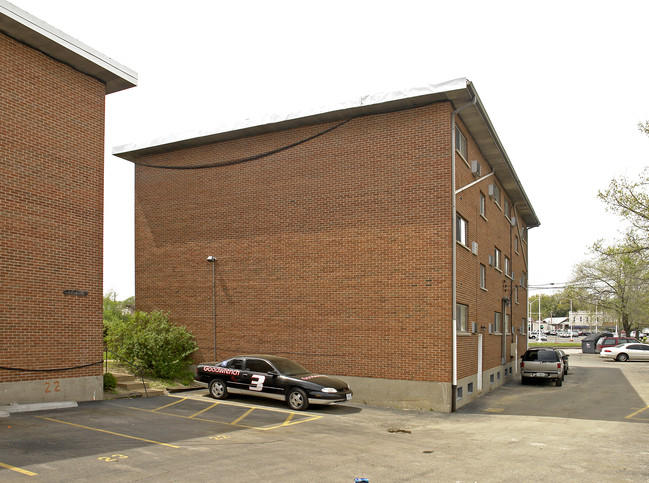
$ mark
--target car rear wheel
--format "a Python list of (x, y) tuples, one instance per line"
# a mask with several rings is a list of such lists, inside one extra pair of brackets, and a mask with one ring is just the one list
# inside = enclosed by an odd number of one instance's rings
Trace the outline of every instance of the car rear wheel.
[(529, 384), (529, 378), (522, 376), (521, 379), (521, 383), (522, 385), (526, 385)]
[(303, 410), (307, 409), (309, 404), (308, 399), (306, 393), (302, 389), (298, 388), (291, 388), (287, 395), (287, 403), (291, 409), (296, 410)]
[(559, 379), (556, 380), (556, 385), (557, 387), (561, 387), (563, 383), (563, 378)]
[(211, 396), (216, 399), (225, 399), (228, 397), (228, 393), (227, 388), (225, 382), (221, 379), (213, 379), (209, 384), (209, 391)]
[(624, 362), (628, 361), (629, 358), (627, 354), (623, 353), (621, 353), (617, 356), (616, 360), (621, 361), (619, 362)]

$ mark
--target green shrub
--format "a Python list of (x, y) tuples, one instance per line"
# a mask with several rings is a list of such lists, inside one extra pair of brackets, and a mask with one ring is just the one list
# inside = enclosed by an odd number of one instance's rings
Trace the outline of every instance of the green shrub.
[(186, 378), (190, 361), (189, 356), (198, 349), (194, 336), (184, 327), (178, 326), (170, 323), (167, 314), (159, 311), (148, 313), (139, 311), (124, 320), (115, 320), (109, 325), (106, 339), (110, 349), (117, 354), (144, 368), (156, 377), (166, 379)]
[(117, 381), (115, 377), (112, 373), (105, 373), (103, 378), (104, 390), (107, 391), (111, 391), (115, 390), (117, 385)]

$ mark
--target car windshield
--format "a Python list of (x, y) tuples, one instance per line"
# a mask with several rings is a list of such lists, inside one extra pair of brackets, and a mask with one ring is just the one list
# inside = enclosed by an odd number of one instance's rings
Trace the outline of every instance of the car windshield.
[(287, 376), (293, 376), (301, 374), (308, 374), (309, 372), (303, 367), (299, 364), (288, 359), (281, 359), (277, 360), (273, 360), (273, 363), (280, 373)]

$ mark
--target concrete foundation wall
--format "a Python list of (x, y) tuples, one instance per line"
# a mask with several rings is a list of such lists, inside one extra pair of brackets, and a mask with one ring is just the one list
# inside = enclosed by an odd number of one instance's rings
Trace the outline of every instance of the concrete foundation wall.
[(347, 382), (354, 392), (353, 399), (354, 403), (376, 406), (407, 409), (430, 410), (445, 412), (451, 412), (452, 385), (447, 383), (384, 379), (342, 376), (334, 376)]
[(0, 383), (0, 405), (67, 401), (79, 401), (99, 400), (103, 399), (103, 376), (90, 376), (86, 377), (32, 381)]

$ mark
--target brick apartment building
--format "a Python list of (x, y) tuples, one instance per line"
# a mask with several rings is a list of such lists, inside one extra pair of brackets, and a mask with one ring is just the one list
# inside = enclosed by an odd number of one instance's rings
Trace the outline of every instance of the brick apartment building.
[(103, 185), (105, 95), (134, 86), (138, 82), (134, 73), (4, 0), (0, 2), (0, 404), (101, 399), (103, 395), (102, 361)]
[(540, 223), (472, 84), (465, 78), (416, 90), (366, 98), (335, 110), (298, 115), (185, 139), (172, 139), (152, 145), (131, 145), (114, 148), (115, 155), (135, 162), (136, 300), (138, 310), (162, 309), (196, 335), (200, 348), (195, 360), (214, 360), (245, 353), (271, 353), (289, 357), (316, 371), (336, 375), (350, 382), (358, 402), (451, 411), (512, 377), (517, 371), (517, 357), (526, 347), (528, 229)]

